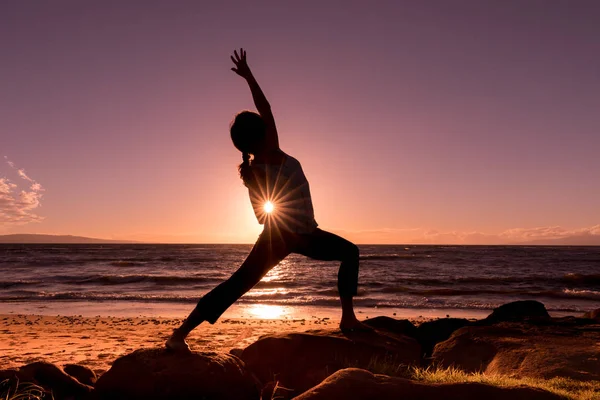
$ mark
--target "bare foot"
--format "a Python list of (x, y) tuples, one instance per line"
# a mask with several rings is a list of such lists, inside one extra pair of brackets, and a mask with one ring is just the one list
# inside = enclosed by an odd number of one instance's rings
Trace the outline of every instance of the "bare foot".
[(191, 352), (188, 344), (182, 336), (177, 334), (176, 330), (171, 337), (166, 341), (165, 345), (168, 350), (182, 352)]

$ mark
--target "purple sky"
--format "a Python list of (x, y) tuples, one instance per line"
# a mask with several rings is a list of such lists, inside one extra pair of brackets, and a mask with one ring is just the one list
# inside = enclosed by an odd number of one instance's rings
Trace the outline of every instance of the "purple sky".
[(325, 228), (361, 242), (448, 242), (493, 243), (600, 234), (600, 3), (596, 1), (271, 1), (267, 2), (133, 1), (10, 1), (0, 2), (0, 124), (0, 233), (32, 232), (158, 241), (252, 242), (260, 231), (235, 167), (242, 159), (229, 140), (228, 124), (237, 111), (254, 107), (245, 82), (231, 71), (230, 53), (241, 46), (248, 50), (248, 62), (271, 103), (279, 129), (282, 149), (300, 160), (311, 184), (317, 221)]

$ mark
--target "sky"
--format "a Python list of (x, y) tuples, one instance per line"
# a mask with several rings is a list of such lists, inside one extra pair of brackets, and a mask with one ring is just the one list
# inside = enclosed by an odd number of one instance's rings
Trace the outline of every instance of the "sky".
[(299, 160), (310, 183), (318, 226), (360, 243), (428, 243), (497, 244), (546, 240), (600, 242), (600, 14), (600, 2), (587, 0), (319, 1), (65, 1), (42, 2), (9, 0), (0, 3), (0, 234), (23, 233), (65, 234), (151, 242), (252, 243), (260, 232), (247, 193), (236, 171), (242, 157), (229, 140), (229, 124), (237, 111), (254, 108), (246, 83), (231, 70), (231, 51), (244, 46), (250, 66), (273, 107), (282, 149)]

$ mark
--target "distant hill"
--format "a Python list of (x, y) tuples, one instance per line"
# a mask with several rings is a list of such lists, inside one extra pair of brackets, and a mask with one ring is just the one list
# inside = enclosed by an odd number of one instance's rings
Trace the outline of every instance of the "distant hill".
[(31, 243), (54, 244), (93, 244), (137, 243), (132, 241), (116, 240), (110, 240), (67, 235), (55, 235), (33, 234), (11, 234), (9, 235), (0, 235), (0, 243)]

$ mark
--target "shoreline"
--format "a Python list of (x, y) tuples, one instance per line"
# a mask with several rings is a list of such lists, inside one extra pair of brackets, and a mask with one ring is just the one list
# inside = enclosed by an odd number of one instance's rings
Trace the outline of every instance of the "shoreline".
[[(27, 302), (13, 301), (0, 303), (0, 315), (80, 316), (87, 317), (169, 318), (185, 318), (196, 304), (178, 303), (163, 303), (120, 301), (112, 301), (92, 302), (64, 300), (51, 302)], [(230, 307), (220, 318), (282, 320), (299, 319), (313, 317), (336, 319), (340, 316), (341, 308), (328, 306), (257, 304), (251, 304), (237, 303)], [(359, 319), (373, 318), (379, 316), (384, 316), (405, 319), (457, 317), (455, 318), (484, 318), (494, 309), (423, 308), (368, 307), (355, 306), (355, 311)], [(558, 316), (566, 315), (570, 313), (556, 312), (551, 314)]]
[[(62, 300), (50, 302), (38, 301), (33, 302), (9, 301), (0, 303), (0, 315), (78, 316), (87, 317), (160, 318), (185, 318), (193, 309), (196, 304), (178, 303), (119, 301), (112, 301), (90, 302), (82, 301)], [(308, 317), (337, 319), (340, 315), (341, 307), (300, 305), (253, 304), (236, 303), (227, 310), (221, 318), (281, 320), (301, 319)], [(485, 318), (494, 308), (479, 309), (469, 308), (412, 308), (390, 307), (367, 307), (355, 306), (355, 310), (359, 319), (373, 318), (379, 316), (384, 316), (402, 319), (426, 319), (451, 317), (456, 318), (476, 319)], [(549, 310), (549, 314), (554, 317), (559, 317), (582, 314), (593, 309), (588, 310), (576, 311), (555, 311)]]

